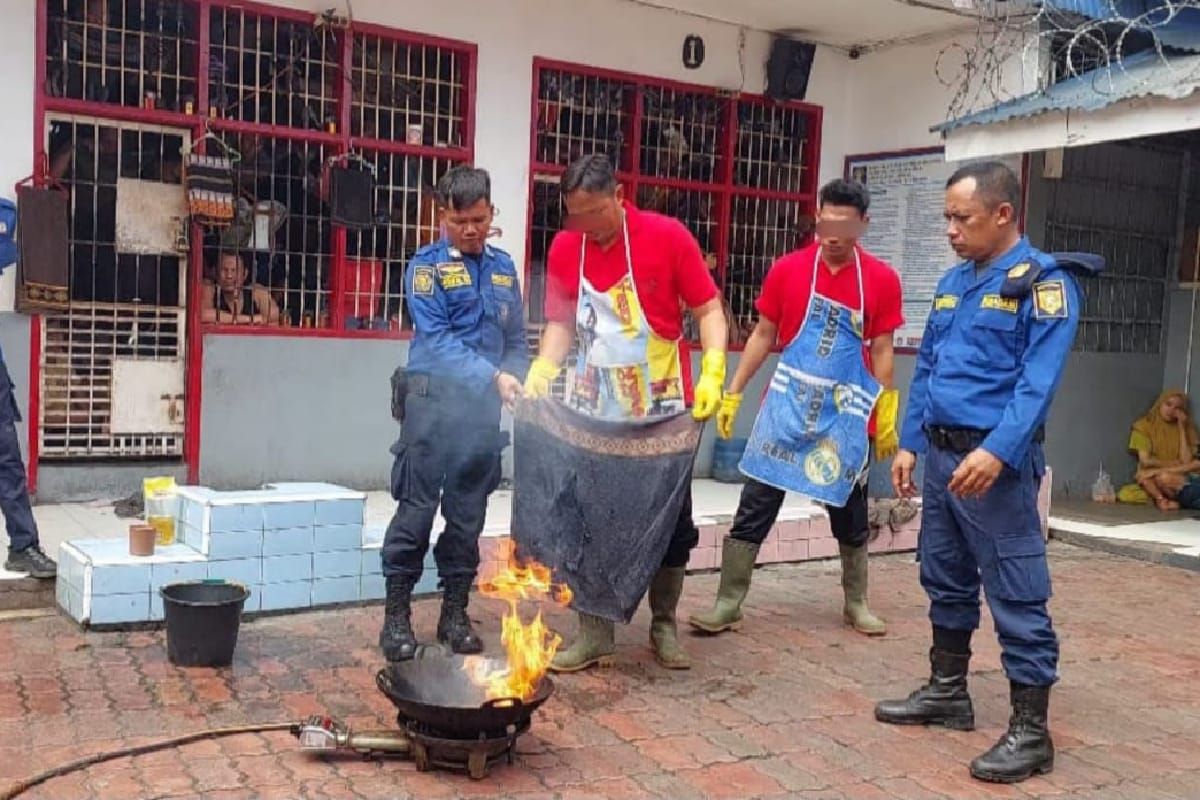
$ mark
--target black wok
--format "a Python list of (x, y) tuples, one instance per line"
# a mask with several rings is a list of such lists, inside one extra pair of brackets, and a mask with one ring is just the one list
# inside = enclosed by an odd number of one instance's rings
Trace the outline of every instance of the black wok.
[[(389, 664), (376, 674), (377, 687), (397, 706), (401, 717), (430, 727), (450, 738), (476, 738), (483, 734), (490, 736), (503, 736), (511, 725), (522, 726), (529, 720), (533, 712), (550, 697), (555, 687), (548, 676), (543, 677), (533, 697), (526, 701), (515, 698), (487, 699), (485, 688), (475, 685), (463, 668), (467, 657), (447, 653), (441, 646), (420, 646), (413, 659)], [(493, 662), (493, 666), (502, 667), (504, 662)]]

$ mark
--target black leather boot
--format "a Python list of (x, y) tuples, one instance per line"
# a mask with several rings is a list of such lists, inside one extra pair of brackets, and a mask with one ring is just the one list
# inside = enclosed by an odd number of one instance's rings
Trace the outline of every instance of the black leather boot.
[(1012, 709), (1008, 730), (990, 750), (972, 761), (970, 768), (972, 776), (981, 780), (999, 783), (1017, 783), (1033, 776), (1051, 772), (1054, 764), (1054, 746), (1048, 731), (1048, 707), (1050, 686), (1035, 686), (1011, 682), (1010, 687)]
[(970, 731), (974, 729), (974, 716), (973, 705), (967, 689), (967, 675), (971, 653), (957, 654), (943, 651), (936, 648), (930, 649), (931, 677), (927, 684), (909, 695), (906, 699), (880, 701), (875, 708), (876, 719), (885, 723), (907, 725), (938, 725), (953, 729)]
[(437, 632), (438, 641), (448, 646), (456, 654), (476, 654), (483, 651), (483, 642), (474, 631), (466, 611), (472, 579), (468, 578), (456, 578), (444, 581), (443, 598)]
[(386, 659), (393, 662), (407, 660), (413, 658), (417, 646), (417, 642), (411, 626), (411, 595), (417, 580), (414, 576), (401, 575), (388, 577), (386, 583), (387, 590), (385, 608), (385, 618), (379, 639), (379, 644)]

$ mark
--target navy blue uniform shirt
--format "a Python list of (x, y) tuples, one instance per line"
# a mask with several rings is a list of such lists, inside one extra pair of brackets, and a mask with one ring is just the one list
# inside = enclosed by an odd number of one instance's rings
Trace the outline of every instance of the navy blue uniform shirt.
[[(917, 453), (926, 452), (927, 442), (922, 426), (964, 427), (989, 431), (981, 447), (1015, 469), (1020, 469), (1035, 432), (1043, 425), (1073, 343), (1083, 300), (1074, 278), (1048, 255), (1034, 248), (1025, 238), (978, 273), (972, 260), (950, 269), (940, 280), (921, 344), (902, 429), (901, 448)], [(1002, 287), (1039, 268), (1040, 272), (1024, 297), (1004, 297)]]

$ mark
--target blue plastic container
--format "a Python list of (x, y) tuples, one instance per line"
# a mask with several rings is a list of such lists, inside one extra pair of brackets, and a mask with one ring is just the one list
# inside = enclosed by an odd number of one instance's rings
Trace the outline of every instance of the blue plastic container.
[(725, 440), (718, 437), (714, 443), (712, 475), (715, 480), (727, 483), (743, 483), (747, 480), (744, 475), (739, 471), (738, 466), (748, 441), (746, 438), (733, 438)]

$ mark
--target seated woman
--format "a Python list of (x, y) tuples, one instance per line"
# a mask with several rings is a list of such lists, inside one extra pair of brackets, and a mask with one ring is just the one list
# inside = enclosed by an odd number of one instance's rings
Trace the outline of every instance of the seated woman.
[(201, 297), (201, 320), (207, 323), (281, 325), (281, 314), (278, 306), (267, 289), (256, 284), (247, 285), (248, 269), (240, 254), (227, 252), (221, 255), (215, 284), (206, 281)]
[[(1183, 505), (1193, 507), (1200, 499), (1200, 479), (1193, 477), (1193, 473), (1200, 473), (1200, 460), (1196, 459), (1197, 446), (1200, 436), (1190, 418), (1189, 399), (1182, 391), (1169, 390), (1162, 393), (1152, 408), (1132, 425), (1129, 447), (1138, 457), (1138, 467), (1135, 477), (1136, 482), (1161, 511), (1177, 510)], [(1123, 487), (1122, 496), (1130, 495), (1134, 487)]]

